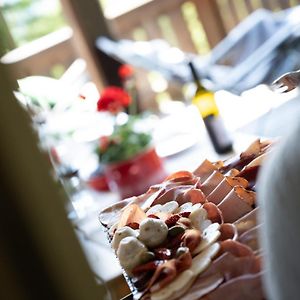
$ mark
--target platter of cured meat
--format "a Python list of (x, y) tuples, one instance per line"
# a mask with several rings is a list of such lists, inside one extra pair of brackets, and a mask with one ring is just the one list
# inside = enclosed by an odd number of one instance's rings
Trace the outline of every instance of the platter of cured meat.
[(228, 160), (212, 162), (205, 159), (193, 172), (179, 171), (169, 176), (161, 183), (153, 186), (144, 194), (121, 201), (100, 212), (99, 219), (106, 231), (111, 245), (120, 263), (134, 299), (150, 299), (154, 300), (177, 299), (192, 300), (201, 299), (206, 300), (265, 299), (262, 284), (262, 253), (259, 244), (258, 231), (260, 226), (258, 216), (259, 208), (256, 198), (256, 185), (258, 173), (265, 158), (272, 148), (272, 142), (257, 139), (244, 152)]

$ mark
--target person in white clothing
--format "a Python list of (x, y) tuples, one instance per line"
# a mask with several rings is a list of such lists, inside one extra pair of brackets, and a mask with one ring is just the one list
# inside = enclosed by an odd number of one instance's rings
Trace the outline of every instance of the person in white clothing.
[(286, 136), (282, 137), (269, 156), (265, 164), (260, 173), (258, 181), (258, 199), (260, 207), (260, 220), (262, 224), (262, 228), (260, 232), (260, 239), (266, 272), (264, 279), (264, 283), (267, 294), (267, 299), (276, 300), (296, 300), (300, 299), (300, 199), (300, 116), (291, 130)]

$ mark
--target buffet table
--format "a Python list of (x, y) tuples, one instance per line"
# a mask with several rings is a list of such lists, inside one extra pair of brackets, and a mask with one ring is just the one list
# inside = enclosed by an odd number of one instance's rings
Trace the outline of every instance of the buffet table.
[[(241, 98), (224, 91), (217, 92), (217, 101), (225, 123), (234, 138), (234, 151), (222, 156), (216, 154), (213, 150), (203, 124), (192, 107), (188, 107), (160, 120), (166, 129), (172, 128), (169, 140), (163, 135), (163, 144), (157, 144), (157, 150), (163, 158), (166, 170), (170, 174), (179, 170), (193, 171), (206, 157), (211, 161), (222, 160), (241, 152), (257, 137), (269, 137), (276, 138), (283, 134), (287, 128), (288, 121), (295, 117), (300, 107), (299, 95), (298, 91), (285, 95), (277, 95), (262, 86), (246, 93)], [(113, 298), (118, 299), (126, 295), (130, 292), (124, 279), (118, 262), (107, 241), (106, 235), (102, 230), (98, 220), (99, 211), (108, 206), (119, 201), (119, 196), (111, 192), (100, 192), (89, 189), (84, 189), (73, 196), (71, 200), (73, 211), (71, 209), (70, 218), (73, 223), (79, 239), (90, 263), (91, 268), (100, 282), (107, 286)], [(174, 145), (180, 145), (177, 150)], [(186, 141), (185, 145), (179, 141)], [(173, 124), (179, 124), (178, 128)], [(170, 127), (171, 123), (175, 126)]]

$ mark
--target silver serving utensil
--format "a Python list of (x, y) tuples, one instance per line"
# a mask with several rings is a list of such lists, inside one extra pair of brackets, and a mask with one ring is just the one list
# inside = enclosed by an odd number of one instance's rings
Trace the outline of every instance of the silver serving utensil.
[(289, 72), (284, 74), (274, 81), (271, 85), (271, 89), (279, 93), (285, 93), (290, 91), (300, 86), (300, 70), (296, 70), (298, 71)]

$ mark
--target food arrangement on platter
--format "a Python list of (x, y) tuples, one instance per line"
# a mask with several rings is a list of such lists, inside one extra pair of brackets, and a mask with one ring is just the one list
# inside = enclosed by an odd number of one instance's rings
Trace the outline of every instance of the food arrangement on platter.
[(263, 272), (262, 265), (262, 255), (258, 241), (259, 222), (257, 218), (258, 208), (256, 201), (256, 183), (257, 175), (265, 157), (272, 148), (272, 142), (257, 139), (240, 155), (224, 161), (211, 162), (205, 159), (194, 172), (180, 171), (169, 176), (161, 183), (153, 186), (144, 194), (121, 201), (103, 210), (99, 216), (100, 221), (107, 231), (110, 242), (122, 267), (135, 299), (150, 299), (154, 300), (175, 299), (195, 300), (200, 299), (244, 299), (264, 299), (261, 278)]

